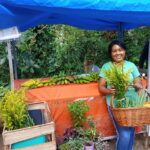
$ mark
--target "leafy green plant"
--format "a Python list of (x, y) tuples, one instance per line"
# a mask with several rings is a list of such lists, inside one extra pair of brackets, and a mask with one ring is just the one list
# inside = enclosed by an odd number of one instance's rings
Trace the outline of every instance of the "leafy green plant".
[(102, 150), (110, 146), (107, 143), (102, 140), (101, 136), (96, 133), (96, 129), (94, 124), (91, 119), (91, 117), (89, 118), (90, 122), (91, 125), (86, 129), (85, 129), (81, 127), (75, 128), (71, 128), (67, 129), (67, 130), (64, 135), (64, 142), (63, 144), (59, 146), (59, 150), (75, 150), (79, 149), (83, 150), (83, 145), (84, 147), (85, 143), (91, 142), (95, 142), (94, 143), (95, 150)]
[(86, 130), (84, 131), (85, 133), (84, 134), (86, 141), (95, 141), (98, 136), (97, 132), (96, 127), (92, 119), (92, 116), (88, 116), (87, 119), (88, 126)]
[(59, 150), (83, 150), (84, 147), (82, 139), (78, 139), (76, 138), (71, 140), (70, 140), (63, 144), (59, 146)]
[(16, 91), (11, 90), (11, 91), (6, 92), (2, 98), (1, 102), (0, 103), (0, 116), (3, 122), (6, 129), (10, 130), (22, 128), (34, 125), (33, 121), (30, 117), (27, 111), (27, 106), (25, 102), (25, 91), (22, 90)]
[(102, 136), (98, 136), (95, 141), (94, 143), (95, 149), (96, 150), (110, 150), (110, 147), (108, 143), (104, 141), (103, 140), (101, 137)]
[(136, 107), (143, 107), (145, 102), (146, 102), (147, 98), (147, 96), (148, 96), (146, 91), (143, 89), (141, 89), (139, 93), (139, 95), (135, 92), (130, 91), (130, 95), (129, 93), (127, 96), (126, 95), (124, 99), (120, 100), (121, 102), (120, 108), (121, 106), (121, 108)]
[(148, 96), (147, 92), (143, 89), (141, 89), (139, 95), (138, 100), (137, 98), (136, 106), (139, 107), (144, 106), (144, 104), (146, 101)]
[(121, 66), (121, 68), (114, 65), (108, 70), (104, 71), (104, 75), (105, 74), (110, 85), (110, 86), (115, 88), (116, 90), (115, 98), (119, 99), (117, 100), (124, 98), (126, 92), (128, 87), (129, 81), (129, 74), (131, 71), (131, 70), (130, 68), (127, 72), (123, 72), (123, 68)]
[(80, 99), (82, 100), (74, 101), (74, 102), (69, 104), (68, 107), (70, 114), (71, 112), (71, 116), (73, 123), (73, 124), (75, 128), (78, 127), (83, 127), (84, 122), (85, 124), (86, 118), (85, 114), (88, 110), (89, 112), (89, 108), (87, 104), (84, 100)]
[(9, 87), (7, 86), (0, 86), (0, 101), (2, 98), (9, 89)]

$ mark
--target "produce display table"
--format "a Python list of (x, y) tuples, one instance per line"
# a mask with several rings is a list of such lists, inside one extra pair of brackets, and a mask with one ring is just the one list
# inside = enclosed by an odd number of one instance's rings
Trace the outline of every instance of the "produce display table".
[[(79, 98), (84, 98), (84, 99), (87, 103), (90, 109), (91, 110), (87, 113), (93, 116), (93, 119), (96, 125), (96, 126), (98, 133), (104, 137), (108, 137), (116, 135), (115, 130), (113, 124), (110, 117), (106, 106), (105, 97), (99, 93), (98, 88), (98, 83), (89, 83), (87, 84), (76, 84), (62, 85), (50, 86), (33, 89), (27, 90), (26, 94), (28, 99), (28, 102), (33, 102), (46, 101), (49, 105), (49, 107), (51, 111), (51, 115), (55, 123), (56, 131), (56, 137), (60, 137), (59, 138), (63, 137), (66, 128), (68, 128), (72, 126), (70, 118), (70, 115), (67, 108), (67, 104)], [(25, 80), (16, 80), (15, 83), (15, 87), (17, 90), (20, 86)]]
[[(46, 101), (49, 105), (49, 107), (51, 111), (51, 115), (55, 123), (56, 129), (56, 137), (62, 137), (64, 133), (66, 128), (68, 128), (72, 126), (70, 118), (70, 115), (67, 108), (67, 104), (79, 98), (87, 98), (85, 99), (90, 109), (89, 114), (93, 116), (94, 123), (95, 122), (98, 133), (102, 135), (103, 137), (107, 137), (115, 135), (115, 130), (107, 109), (105, 99), (99, 92), (98, 89), (98, 84), (96, 83), (90, 83), (88, 84), (76, 84), (62, 85), (50, 86), (33, 89), (27, 90), (28, 103), (29, 102), (33, 102)], [(20, 86), (25, 80), (15, 80), (15, 85), (16, 89), (20, 88)]]

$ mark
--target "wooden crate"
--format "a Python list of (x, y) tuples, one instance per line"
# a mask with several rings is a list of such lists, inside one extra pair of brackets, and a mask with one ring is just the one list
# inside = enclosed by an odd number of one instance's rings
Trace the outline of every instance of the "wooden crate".
[(56, 150), (55, 132), (55, 125), (50, 116), (51, 116), (50, 113), (49, 108), (47, 103), (43, 102), (38, 102), (40, 103), (32, 103), (28, 105), (28, 110), (33, 110), (40, 109), (44, 110), (44, 114), (45, 124), (37, 125), (30, 127), (20, 129), (9, 131), (8, 131), (4, 129), (2, 135), (3, 136), (4, 150), (12, 150), (11, 147), (12, 144), (29, 139), (40, 136), (45, 135), (47, 139), (47, 142), (45, 143), (32, 146), (31, 146), (24, 148), (16, 149), (19, 150)]

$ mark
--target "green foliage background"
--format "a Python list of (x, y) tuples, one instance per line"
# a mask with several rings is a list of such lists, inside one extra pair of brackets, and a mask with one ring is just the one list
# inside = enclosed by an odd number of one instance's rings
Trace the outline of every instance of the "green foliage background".
[[(117, 39), (117, 33), (113, 31), (87, 31), (64, 25), (55, 25), (51, 26), (47, 25), (41, 25), (34, 28), (28, 30), (22, 34), (21, 38), (17, 41), (16, 50), (17, 66), (18, 74), (18, 78), (29, 78), (46, 77), (58, 74), (77, 74), (84, 73), (84, 60), (89, 59), (93, 60), (95, 64), (96, 64), (100, 67), (108, 60), (107, 49), (108, 43), (113, 39)], [(127, 45), (127, 59), (134, 62), (134, 63), (138, 64), (140, 54), (145, 42), (150, 36), (150, 27), (143, 27), (134, 30), (130, 30), (125, 32), (125, 42)], [(7, 57), (7, 53), (5, 49), (5, 44), (0, 44), (0, 85), (5, 83), (9, 83), (9, 70)]]

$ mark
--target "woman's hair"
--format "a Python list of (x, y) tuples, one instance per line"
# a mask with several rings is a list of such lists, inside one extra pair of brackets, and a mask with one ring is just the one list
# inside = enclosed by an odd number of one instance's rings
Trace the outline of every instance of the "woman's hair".
[(109, 44), (108, 49), (108, 54), (111, 59), (112, 46), (113, 47), (114, 45), (118, 45), (119, 46), (126, 51), (126, 46), (122, 41), (116, 40), (114, 40)]

